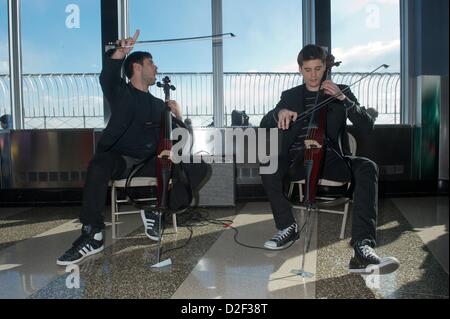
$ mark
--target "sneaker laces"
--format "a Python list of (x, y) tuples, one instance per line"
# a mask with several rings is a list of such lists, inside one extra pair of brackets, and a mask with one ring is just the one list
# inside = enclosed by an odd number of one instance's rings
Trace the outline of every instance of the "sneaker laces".
[(294, 224), (287, 228), (279, 231), (277, 233), (271, 240), (277, 242), (282, 240), (289, 236), (291, 233), (291, 231), (295, 230), (296, 225)]
[(359, 246), (359, 249), (365, 258), (379, 258), (376, 254), (373, 248), (368, 245), (361, 245), (363, 246)]

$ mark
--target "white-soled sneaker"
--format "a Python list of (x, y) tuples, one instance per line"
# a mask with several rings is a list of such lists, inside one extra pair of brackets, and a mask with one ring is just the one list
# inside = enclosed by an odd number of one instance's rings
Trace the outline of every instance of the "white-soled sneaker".
[(160, 229), (161, 213), (153, 211), (154, 210), (141, 210), (141, 217), (145, 228), (145, 232), (147, 236), (148, 237), (152, 240), (155, 241), (159, 241), (160, 239)]
[(103, 234), (101, 230), (93, 228), (89, 225), (84, 225), (82, 228), (82, 233), (80, 237), (73, 243), (71, 248), (64, 253), (61, 257), (57, 259), (57, 265), (65, 266), (81, 262), (85, 258), (103, 251), (104, 245)]
[(277, 232), (269, 241), (265, 242), (264, 247), (268, 249), (275, 250), (283, 249), (293, 242), (299, 239), (298, 223), (295, 223), (284, 229)]
[(349, 266), (349, 272), (353, 273), (366, 274), (378, 274), (380, 275), (392, 273), (398, 269), (400, 265), (399, 261), (394, 257), (384, 257), (380, 258), (375, 252), (371, 245), (371, 240), (362, 240), (354, 243), (353, 255), (350, 261)]

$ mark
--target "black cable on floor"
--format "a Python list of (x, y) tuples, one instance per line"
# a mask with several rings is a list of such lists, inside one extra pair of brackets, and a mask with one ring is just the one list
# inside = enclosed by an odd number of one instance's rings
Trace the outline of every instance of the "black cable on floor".
[[(197, 212), (191, 209), (189, 209), (182, 213), (183, 214), (178, 214), (177, 217), (183, 216), (188, 214), (189, 218), (185, 221), (180, 223), (178, 223), (178, 227), (185, 227), (189, 230), (190, 234), (188, 239), (187, 239), (185, 243), (177, 247), (166, 250), (161, 249), (161, 256), (165, 253), (166, 253), (180, 249), (186, 247), (190, 242), (193, 236), (193, 227), (199, 227), (201, 226), (187, 224), (187, 221), (191, 220), (193, 218), (192, 215)], [(161, 239), (164, 232), (164, 227), (161, 235)], [(205, 225), (200, 225), (203, 226), (207, 226)]]
[[(182, 245), (165, 251), (161, 249), (161, 256), (166, 253), (180, 249), (185, 247), (189, 244), (192, 239), (193, 235), (193, 227), (205, 227), (211, 224), (224, 226), (224, 228), (232, 229), (235, 233), (233, 238), (234, 238), (235, 243), (241, 246), (252, 249), (256, 249), (268, 251), (281, 251), (286, 250), (293, 246), (298, 239), (296, 239), (289, 244), (289, 246), (279, 249), (275, 250), (257, 246), (253, 246), (243, 243), (238, 240), (239, 230), (232, 226), (234, 220), (218, 219), (208, 219), (209, 214), (206, 210), (198, 208), (196, 209), (191, 208), (180, 214), (178, 214), (177, 217), (188, 216), (186, 220), (178, 224), (179, 227), (186, 227), (190, 233), (189, 237), (183, 245)], [(299, 231), (299, 239), (308, 221), (311, 216), (308, 216), (307, 220), (303, 224)], [(199, 222), (194, 225), (188, 222), (193, 221)], [(164, 234), (164, 228), (163, 231)]]
[[(239, 245), (247, 248), (263, 250), (270, 251), (281, 251), (286, 250), (295, 244), (295, 243), (298, 239), (294, 240), (290, 245), (281, 249), (274, 250), (263, 247), (256, 246), (252, 246), (247, 244), (241, 243), (237, 238), (239, 234), (239, 230), (231, 225), (235, 221), (229, 220), (209, 219), (205, 217), (203, 217), (204, 220), (211, 224), (217, 224), (222, 225), (226, 228), (230, 228), (231, 229), (235, 232), (234, 239), (235, 243)], [(299, 231), (299, 239), (301, 235), (306, 225), (307, 221), (305, 221)], [(310, 217), (309, 215), (308, 220)], [(206, 210), (205, 213), (207, 213)]]

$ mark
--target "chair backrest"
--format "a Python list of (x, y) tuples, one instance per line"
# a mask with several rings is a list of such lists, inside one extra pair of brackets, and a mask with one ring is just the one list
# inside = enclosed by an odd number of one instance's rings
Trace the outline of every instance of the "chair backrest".
[(356, 155), (357, 147), (357, 143), (355, 137), (351, 134), (347, 132), (348, 136), (350, 151), (353, 157), (354, 156)]

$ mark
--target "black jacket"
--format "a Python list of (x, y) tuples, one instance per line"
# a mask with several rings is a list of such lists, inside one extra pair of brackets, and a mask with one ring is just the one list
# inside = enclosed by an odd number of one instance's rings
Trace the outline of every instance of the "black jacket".
[(165, 106), (164, 102), (150, 94), (138, 90), (124, 80), (121, 76), (121, 71), (123, 60), (116, 60), (106, 57), (105, 65), (100, 75), (100, 83), (105, 97), (108, 101), (111, 109), (111, 117), (106, 127), (98, 144), (98, 151), (102, 152), (111, 151), (115, 151), (121, 154), (137, 158), (144, 158), (156, 154), (157, 146), (159, 138), (159, 125), (161, 118), (161, 114)]
[[(356, 102), (355, 106), (347, 111), (342, 102), (336, 99), (329, 104), (327, 108), (327, 115), (326, 132), (328, 146), (330, 146), (344, 155), (351, 155), (350, 151), (346, 125), (347, 118), (351, 121), (356, 128), (362, 132), (367, 133), (372, 131), (374, 127), (374, 120), (366, 111), (364, 107), (359, 106), (356, 98), (350, 90), (344, 92), (350, 100)], [(296, 112), (300, 115), (305, 111), (304, 102), (304, 94), (305, 86), (301, 85), (283, 92), (279, 102), (274, 109), (264, 116), (259, 127), (268, 128), (277, 128), (278, 112), (283, 109), (287, 109)], [(301, 125), (298, 124), (293, 126), (288, 130), (281, 132), (281, 143), (279, 149), (279, 155), (281, 159), (287, 160), (290, 147), (295, 140)], [(341, 90), (345, 90), (348, 87), (344, 85), (338, 85)]]

